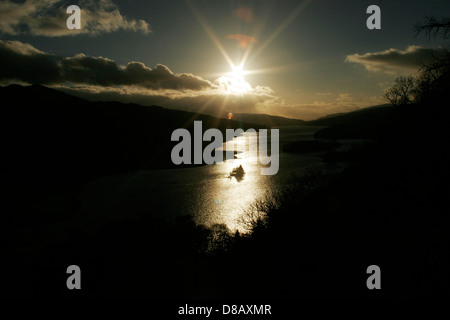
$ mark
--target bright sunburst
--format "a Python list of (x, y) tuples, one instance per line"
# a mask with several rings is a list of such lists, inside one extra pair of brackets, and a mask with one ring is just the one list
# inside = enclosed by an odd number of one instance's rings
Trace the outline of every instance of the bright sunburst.
[(279, 27), (275, 29), (265, 42), (261, 43), (257, 51), (252, 54), (253, 45), (260, 42), (255, 37), (241, 34), (228, 35), (226, 39), (232, 39), (240, 41), (240, 48), (245, 50), (239, 65), (235, 65), (212, 28), (196, 6), (187, 0), (187, 4), (193, 14), (224, 58), (233, 71), (224, 74), (215, 81), (224, 94), (229, 95), (243, 95), (256, 91), (244, 78), (245, 75), (250, 75), (285, 71), (285, 69), (291, 70), (293, 65), (248, 71), (250, 70), (244, 70), (244, 65), (248, 62), (254, 60), (281, 34), (283, 30), (297, 18), (309, 5), (314, 0), (305, 0), (300, 3), (289, 15)]
[(232, 66), (232, 71), (224, 75), (217, 79), (217, 81), (220, 87), (225, 93), (235, 95), (242, 95), (250, 92), (253, 90), (251, 85), (244, 79), (245, 72), (242, 66)]
[(232, 77), (239, 78), (243, 78), (244, 74), (245, 76), (245, 71), (243, 70), (243, 66), (241, 65), (239, 66), (234, 66), (232, 67), (233, 71), (229, 73)]

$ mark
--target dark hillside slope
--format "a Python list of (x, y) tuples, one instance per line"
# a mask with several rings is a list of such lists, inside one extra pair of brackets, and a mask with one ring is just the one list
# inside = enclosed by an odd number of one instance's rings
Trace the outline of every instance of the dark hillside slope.
[(332, 115), (315, 120), (306, 122), (305, 125), (324, 126), (329, 126), (316, 133), (316, 138), (342, 139), (376, 139), (383, 138), (391, 132), (398, 121), (399, 114), (397, 109), (389, 105), (384, 105), (380, 106), (377, 106), (342, 114)]
[(297, 119), (287, 118), (283, 117), (264, 114), (258, 114), (238, 113), (234, 113), (233, 116), (233, 120), (239, 121), (245, 123), (254, 123), (270, 127), (285, 126), (293, 126), (304, 125), (305, 121)]
[(164, 109), (160, 107), (146, 107), (134, 104), (126, 104), (115, 102), (90, 102), (46, 87), (35, 85), (26, 87), (13, 85), (6, 87), (0, 87), (0, 95), (5, 102), (1, 107), (1, 142), (3, 154), (1, 161), (2, 184), (8, 191), (3, 196), (11, 205), (7, 211), (11, 213), (18, 210), (32, 216), (34, 209), (18, 208), (31, 203), (30, 196), (40, 202), (43, 194), (57, 198), (56, 194), (66, 190), (70, 195), (77, 194), (81, 183), (97, 177), (144, 169), (165, 168), (175, 167), (171, 160), (171, 149), (177, 142), (171, 142), (171, 133), (178, 128), (186, 128), (193, 133), (193, 121), (202, 120), (203, 132), (209, 128), (217, 128), (223, 131), (228, 128), (253, 128), (258, 129), (258, 125), (247, 124), (188, 112)]

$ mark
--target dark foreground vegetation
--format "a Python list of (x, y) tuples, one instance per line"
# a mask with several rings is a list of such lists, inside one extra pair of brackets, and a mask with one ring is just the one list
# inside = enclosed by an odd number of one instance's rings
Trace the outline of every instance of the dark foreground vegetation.
[[(443, 297), (450, 294), (450, 250), (448, 202), (450, 193), (449, 182), (449, 116), (445, 104), (400, 106), (397, 110), (402, 115), (387, 139), (380, 139), (351, 150), (324, 154), (324, 160), (330, 163), (345, 162), (353, 163), (343, 172), (324, 172), (312, 170), (303, 176), (294, 178), (285, 191), (258, 204), (242, 218), (242, 223), (253, 231), (250, 235), (234, 234), (221, 225), (210, 228), (196, 225), (189, 216), (170, 220), (157, 219), (151, 211), (136, 220), (109, 222), (94, 230), (84, 230), (70, 223), (70, 215), (47, 220), (35, 212), (15, 219), (12, 224), (3, 224), (4, 264), (6, 268), (3, 291), (10, 298), (132, 298), (177, 299), (240, 298), (257, 299), (330, 298), (398, 298)], [(82, 272), (82, 291), (66, 290), (66, 267), (72, 264), (80, 265)], [(382, 269), (382, 291), (369, 291), (366, 286), (366, 268), (374, 263)], [(62, 188), (51, 195), (51, 203), (71, 201), (72, 215), (79, 209), (75, 192)], [(16, 198), (18, 206), (34, 208), (39, 206), (28, 193)], [(45, 201), (37, 196), (35, 201)]]

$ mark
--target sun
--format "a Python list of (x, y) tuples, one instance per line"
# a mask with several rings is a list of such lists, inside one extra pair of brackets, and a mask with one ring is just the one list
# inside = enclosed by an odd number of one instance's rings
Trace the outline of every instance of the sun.
[(230, 74), (230, 76), (237, 78), (243, 78), (245, 74), (245, 71), (244, 71), (242, 66), (233, 66), (232, 69), (233, 69), (232, 72), (228, 73)]
[(243, 78), (246, 73), (242, 66), (232, 66), (232, 71), (228, 73), (224, 74), (224, 75), (217, 79), (217, 84), (218, 82), (220, 88), (225, 94), (234, 95), (243, 95), (252, 92), (253, 90), (252, 86)]

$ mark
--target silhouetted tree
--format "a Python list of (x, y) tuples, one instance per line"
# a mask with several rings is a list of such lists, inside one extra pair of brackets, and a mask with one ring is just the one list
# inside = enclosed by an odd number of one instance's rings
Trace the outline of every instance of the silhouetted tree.
[[(385, 92), (385, 97), (394, 105), (404, 105), (416, 103), (425, 104), (432, 106), (442, 106), (447, 104), (450, 97), (450, 52), (449, 51), (443, 56), (434, 56), (432, 62), (428, 64), (423, 64), (418, 76), (400, 77), (396, 79), (394, 85)], [(417, 34), (425, 33), (428, 38), (436, 37), (440, 36), (445, 39), (450, 38), (450, 18), (444, 18), (438, 19), (434, 17), (426, 17), (424, 22), (418, 24), (415, 28)]]
[[(418, 84), (419, 100), (418, 102), (436, 105), (446, 105), (450, 96), (450, 53), (448, 50), (446, 55), (439, 57), (435, 57), (431, 63), (423, 66), (419, 78)], [(430, 38), (439, 36), (447, 40), (450, 36), (450, 18), (443, 18), (439, 19), (431, 16), (425, 18), (425, 22), (416, 25), (416, 33), (424, 33)]]
[(393, 105), (397, 106), (411, 104), (417, 102), (418, 87), (418, 83), (417, 79), (412, 76), (405, 77), (401, 76), (396, 79), (394, 85), (390, 88), (385, 91), (385, 96)]

